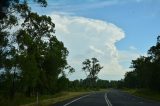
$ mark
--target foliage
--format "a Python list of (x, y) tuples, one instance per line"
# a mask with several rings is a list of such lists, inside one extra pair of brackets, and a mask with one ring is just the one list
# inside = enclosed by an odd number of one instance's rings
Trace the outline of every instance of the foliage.
[(87, 76), (87, 78), (95, 80), (97, 79), (97, 76), (100, 71), (103, 67), (100, 66), (102, 65), (100, 65), (98, 60), (95, 58), (90, 59), (92, 60), (86, 59), (83, 63), (82, 62), (83, 66), (82, 70), (85, 71), (85, 72)]
[[(53, 93), (57, 90), (56, 86), (58, 78), (61, 72), (62, 73), (64, 69), (69, 68), (70, 72), (74, 72), (74, 70), (71, 66), (69, 67), (66, 59), (69, 53), (67, 49), (62, 42), (58, 40), (54, 34), (55, 32), (54, 27), (55, 29), (55, 25), (52, 21), (51, 18), (45, 15), (40, 16), (36, 13), (32, 12), (26, 0), (22, 1), (16, 0), (8, 0), (0, 4), (4, 7), (6, 7), (7, 11), (3, 11), (5, 16), (0, 19), (0, 69), (4, 71), (0, 75), (0, 86), (0, 90), (6, 97), (14, 98), (16, 92), (24, 93), (28, 96), (32, 96), (36, 94), (36, 92), (40, 92), (41, 94), (46, 93)], [(46, 0), (37, 0), (35, 1), (41, 4), (46, 5)]]
[(148, 55), (147, 57), (143, 56), (140, 57), (135, 60), (132, 61), (131, 69), (132, 67), (133, 69), (133, 71), (129, 72), (126, 73), (124, 81), (126, 87), (135, 88), (145, 88), (155, 90), (160, 90), (160, 36), (157, 37), (157, 41), (156, 45), (151, 47), (148, 51)]
[(97, 78), (98, 74), (103, 67), (100, 66), (102, 65), (100, 65), (98, 60), (96, 59), (98, 58), (91, 58), (91, 61), (90, 59), (86, 59), (82, 64), (83, 66), (82, 70), (86, 72), (84, 73), (88, 76), (87, 77), (85, 81), (88, 86), (95, 86), (95, 83), (98, 77)]

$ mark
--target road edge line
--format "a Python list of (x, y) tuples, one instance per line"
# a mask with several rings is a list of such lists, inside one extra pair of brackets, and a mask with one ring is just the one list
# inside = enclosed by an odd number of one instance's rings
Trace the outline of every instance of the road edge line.
[(67, 106), (74, 102), (79, 100), (85, 97), (90, 96), (90, 94), (84, 96), (82, 96), (69, 102), (62, 106)]

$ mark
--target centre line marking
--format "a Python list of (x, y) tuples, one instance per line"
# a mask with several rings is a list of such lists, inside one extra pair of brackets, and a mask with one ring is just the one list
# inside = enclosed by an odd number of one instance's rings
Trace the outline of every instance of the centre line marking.
[(107, 93), (105, 93), (104, 97), (106, 102), (108, 106), (112, 106), (112, 105), (107, 96)]

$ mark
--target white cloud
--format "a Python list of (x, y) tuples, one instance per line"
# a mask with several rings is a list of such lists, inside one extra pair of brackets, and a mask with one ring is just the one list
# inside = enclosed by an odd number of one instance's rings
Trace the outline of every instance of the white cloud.
[[(53, 10), (55, 11), (62, 12), (62, 14), (65, 14), (66, 11), (67, 15), (69, 11), (70, 12), (72, 13), (70, 14), (75, 13), (75, 15), (77, 11), (84, 10), (88, 10), (92, 9), (99, 8), (107, 7), (117, 5), (123, 5), (133, 3), (140, 3), (144, 1), (147, 1), (148, 2), (153, 0), (83, 0), (85, 1), (77, 0), (59, 0), (57, 1), (51, 1), (54, 3), (47, 3), (49, 4), (47, 8), (50, 8), (52, 12)], [(33, 7), (35, 8), (38, 6)]]
[(92, 50), (94, 51), (92, 52), (95, 52), (99, 54), (104, 55), (104, 52), (103, 51), (98, 49), (91, 45), (91, 46), (88, 47)]
[(137, 48), (133, 46), (130, 46), (129, 49), (132, 50), (137, 50)]
[[(55, 4), (49, 4), (48, 7), (51, 8), (56, 11), (63, 11), (70, 12), (89, 9), (100, 8), (107, 6), (111, 6), (119, 3), (122, 3), (116, 0), (88, 0), (81, 2), (75, 1), (77, 2), (73, 1), (68, 1), (64, 0), (66, 1), (61, 0), (60, 2), (56, 1), (56, 2), (53, 3)], [(123, 4), (123, 1), (122, 2)]]
[(126, 55), (126, 57), (123, 56), (120, 51), (116, 48), (115, 43), (119, 41), (125, 37), (125, 34), (123, 30), (115, 25), (111, 23), (103, 21), (92, 19), (82, 17), (68, 16), (53, 14), (49, 15), (51, 16), (56, 26), (56, 35), (59, 39), (63, 41), (65, 46), (67, 47), (70, 53), (69, 56), (68, 60), (71, 65), (76, 69), (76, 71), (72, 76), (71, 74), (70, 79), (77, 79), (84, 78), (85, 74), (81, 71), (82, 65), (81, 63), (87, 58), (97, 57), (100, 61), (101, 63), (104, 67), (100, 73), (99, 72), (99, 77), (103, 79), (121, 79), (126, 71), (128, 71), (128, 68), (127, 68), (121, 64), (121, 61), (127, 59), (125, 60), (130, 60), (131, 57)]

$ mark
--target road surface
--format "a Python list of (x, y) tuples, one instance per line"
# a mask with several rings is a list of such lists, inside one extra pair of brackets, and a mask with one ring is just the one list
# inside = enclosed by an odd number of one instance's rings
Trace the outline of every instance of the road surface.
[(139, 97), (133, 96), (127, 93), (125, 93), (115, 89), (113, 89), (108, 92), (99, 92), (93, 93), (79, 97), (59, 103), (58, 103), (53, 106), (160, 106), (160, 103), (147, 100), (143, 99)]

